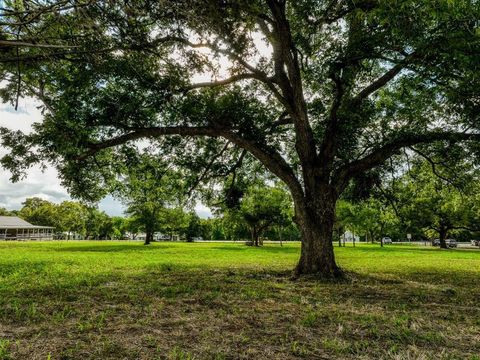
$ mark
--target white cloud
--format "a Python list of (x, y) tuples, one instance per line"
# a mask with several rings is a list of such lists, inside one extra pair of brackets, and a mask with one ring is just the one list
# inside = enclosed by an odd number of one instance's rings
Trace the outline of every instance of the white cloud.
[(212, 213), (210, 208), (206, 207), (205, 205), (201, 203), (197, 203), (195, 207), (195, 211), (201, 219), (202, 218), (208, 218), (212, 217)]
[(115, 199), (111, 196), (108, 196), (102, 200), (99, 204), (99, 209), (103, 211), (104, 211), (111, 216), (123, 216), (125, 208), (119, 201)]
[[(16, 183), (10, 181), (11, 173), (2, 168), (0, 179), (0, 207), (5, 207), (9, 209), (19, 209), (22, 203), (26, 198), (35, 196), (43, 198), (50, 201), (58, 202), (69, 199), (67, 191), (61, 186), (55, 169), (50, 167), (43, 171), (37, 165), (29, 170), (26, 178)], [(31, 125), (35, 122), (41, 121), (41, 113), (36, 102), (31, 99), (20, 99), (17, 111), (10, 104), (4, 104), (0, 106), (0, 126), (15, 130), (20, 130), (27, 133), (31, 131)], [(8, 150), (0, 147), (0, 156), (6, 154)]]
[(32, 100), (20, 99), (18, 109), (16, 110), (9, 104), (4, 104), (0, 105), (0, 126), (8, 128), (14, 130), (19, 130), (29, 133), (31, 130), (31, 125), (35, 122), (41, 121), (41, 113), (38, 107), (39, 104)]

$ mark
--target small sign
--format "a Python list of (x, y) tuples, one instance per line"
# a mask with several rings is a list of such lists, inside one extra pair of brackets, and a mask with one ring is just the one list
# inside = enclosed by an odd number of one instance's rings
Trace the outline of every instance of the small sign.
[(407, 235), (407, 239), (410, 240), (411, 240), (412, 236), (410, 233), (408, 234)]

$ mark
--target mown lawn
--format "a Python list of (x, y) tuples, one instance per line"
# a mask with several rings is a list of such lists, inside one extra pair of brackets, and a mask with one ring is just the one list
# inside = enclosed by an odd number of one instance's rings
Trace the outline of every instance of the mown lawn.
[(0, 243), (0, 359), (480, 359), (480, 251), (444, 250), (419, 247), (366, 245), (336, 249), (339, 264), (349, 272), (349, 280), (342, 283), (322, 282), (312, 279), (292, 279), (290, 275), (299, 253), (299, 244), (276, 245), (254, 248), (232, 243), (157, 243), (147, 247), (135, 242), (4, 242)]

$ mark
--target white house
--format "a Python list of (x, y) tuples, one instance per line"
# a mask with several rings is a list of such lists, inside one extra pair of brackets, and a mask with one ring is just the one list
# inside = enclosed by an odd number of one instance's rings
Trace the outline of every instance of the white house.
[(346, 231), (342, 236), (342, 240), (346, 241), (347, 242), (353, 242), (355, 238), (355, 242), (359, 242), (360, 241), (360, 237), (358, 235), (354, 235), (352, 232), (348, 231)]
[(53, 227), (45, 226), (41, 226), (33, 225), (22, 219), (18, 217), (14, 216), (0, 216), (0, 240), (49, 240), (53, 239)]

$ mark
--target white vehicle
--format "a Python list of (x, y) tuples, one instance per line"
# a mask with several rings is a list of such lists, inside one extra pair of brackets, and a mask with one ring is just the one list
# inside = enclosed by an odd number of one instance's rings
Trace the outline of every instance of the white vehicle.
[(445, 240), (447, 247), (451, 248), (455, 248), (457, 247), (457, 243), (456, 240), (452, 239), (447, 239)]
[(382, 239), (382, 243), (385, 244), (392, 244), (392, 239), (389, 237), (383, 237)]

